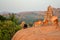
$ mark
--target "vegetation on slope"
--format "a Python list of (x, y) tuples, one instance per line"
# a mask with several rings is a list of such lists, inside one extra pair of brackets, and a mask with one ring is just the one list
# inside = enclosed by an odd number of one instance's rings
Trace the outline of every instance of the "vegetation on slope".
[(0, 40), (11, 40), (11, 39), (16, 32), (22, 28), (17, 24), (16, 25), (17, 20), (16, 20), (14, 15), (10, 15), (10, 18), (6, 19), (7, 18), (0, 15)]

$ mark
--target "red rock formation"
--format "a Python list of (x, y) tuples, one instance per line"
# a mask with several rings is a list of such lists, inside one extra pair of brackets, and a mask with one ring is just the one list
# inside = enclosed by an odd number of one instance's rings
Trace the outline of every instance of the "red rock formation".
[(58, 17), (57, 16), (53, 16), (53, 8), (50, 6), (49, 5), (47, 12), (46, 10), (46, 14), (45, 14), (43, 23), (47, 25), (50, 24), (58, 25)]
[(43, 24), (42, 21), (38, 20), (40, 21), (34, 22), (33, 26), (36, 27), (37, 27)]
[[(38, 26), (36, 27), (33, 27), (25, 29), (20, 30), (13, 36), (12, 40), (60, 40), (60, 27), (58, 26), (54, 26), (58, 24), (58, 17), (57, 16), (53, 16), (53, 11), (51, 6), (49, 6), (46, 14), (44, 19), (43, 23), (43, 26), (39, 26), (42, 22), (40, 21), (35, 22), (34, 25), (34, 26)], [(47, 25), (48, 23), (49, 24), (50, 23), (55, 25)], [(46, 24), (46, 27), (45, 25), (44, 24)]]
[(20, 30), (13, 36), (12, 40), (60, 40), (60, 29), (55, 27), (56, 26), (44, 26), (40, 27), (35, 27), (24, 29)]

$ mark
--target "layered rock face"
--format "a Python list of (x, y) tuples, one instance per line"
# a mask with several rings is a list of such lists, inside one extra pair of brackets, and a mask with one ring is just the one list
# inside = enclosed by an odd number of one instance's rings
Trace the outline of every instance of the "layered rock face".
[(43, 26), (41, 27), (35, 27), (24, 29), (20, 30), (13, 36), (12, 40), (60, 40), (60, 28), (59, 30), (60, 27), (57, 27), (57, 28), (54, 26)]
[[(54, 25), (58, 25), (58, 17), (53, 15), (53, 8), (51, 6), (48, 6), (48, 8), (44, 17), (44, 24), (43, 25), (46, 23), (46, 26), (47, 24), (54, 24)], [(47, 21), (48, 21), (48, 22)], [(47, 23), (46, 22), (47, 22)]]

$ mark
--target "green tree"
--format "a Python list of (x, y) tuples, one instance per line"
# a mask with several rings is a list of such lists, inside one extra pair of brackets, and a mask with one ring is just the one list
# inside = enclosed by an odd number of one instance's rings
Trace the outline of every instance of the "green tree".
[(15, 17), (17, 16), (13, 13), (11, 14), (9, 14), (9, 19), (16, 24), (18, 24), (19, 19)]
[(0, 40), (11, 40), (11, 39), (16, 32), (22, 28), (18, 25), (17, 25), (13, 22), (9, 20), (7, 21), (1, 22), (0, 20)]
[(6, 20), (6, 17), (5, 17), (1, 15), (0, 16), (0, 21), (2, 21)]
[(1, 15), (0, 16), (0, 40), (11, 40), (11, 39), (16, 32), (21, 29), (20, 25), (18, 25), (18, 20), (15, 15), (15, 14), (12, 13), (11, 15), (10, 13), (8, 18)]

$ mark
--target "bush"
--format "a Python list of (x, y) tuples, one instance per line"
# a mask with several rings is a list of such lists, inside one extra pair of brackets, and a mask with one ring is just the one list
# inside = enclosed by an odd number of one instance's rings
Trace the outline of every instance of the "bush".
[(0, 21), (2, 21), (7, 20), (4, 16), (0, 15)]
[(19, 30), (22, 28), (18, 25), (17, 25), (13, 22), (9, 20), (7, 21), (1, 22), (0, 20), (0, 40), (11, 40), (12, 36)]

